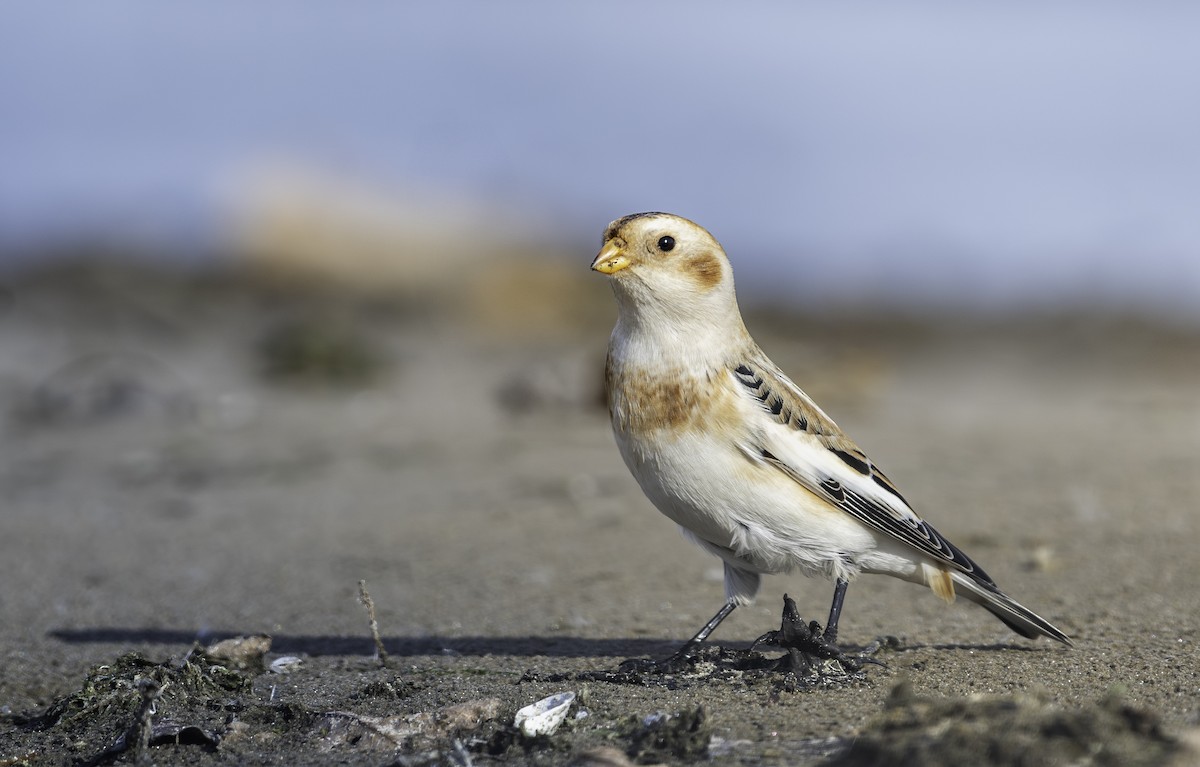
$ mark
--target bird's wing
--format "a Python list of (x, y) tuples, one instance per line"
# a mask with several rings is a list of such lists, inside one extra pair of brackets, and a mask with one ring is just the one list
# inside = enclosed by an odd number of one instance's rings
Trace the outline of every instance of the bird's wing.
[(786, 428), (769, 428), (769, 423), (753, 431), (752, 446), (762, 460), (778, 469), (811, 492), (854, 517), (869, 527), (905, 543), (925, 554), (993, 587), (995, 583), (980, 567), (915, 513), (893, 484), (840, 428), (794, 383), (764, 356), (748, 355), (746, 359), (735, 362), (730, 368), (737, 388), (761, 406), (764, 418)]

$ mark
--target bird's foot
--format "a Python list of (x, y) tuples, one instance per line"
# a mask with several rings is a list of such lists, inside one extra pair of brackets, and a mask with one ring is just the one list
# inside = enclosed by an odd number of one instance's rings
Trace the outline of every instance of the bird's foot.
[(776, 646), (787, 650), (788, 654), (779, 659), (779, 670), (793, 672), (797, 674), (806, 673), (812, 668), (814, 660), (834, 660), (848, 673), (860, 672), (865, 663), (885, 665), (880, 661), (862, 655), (852, 656), (844, 652), (829, 638), (825, 636), (819, 623), (815, 621), (806, 623), (799, 614), (795, 601), (785, 594), (783, 611), (780, 629), (768, 632), (752, 642), (751, 651), (760, 645)]

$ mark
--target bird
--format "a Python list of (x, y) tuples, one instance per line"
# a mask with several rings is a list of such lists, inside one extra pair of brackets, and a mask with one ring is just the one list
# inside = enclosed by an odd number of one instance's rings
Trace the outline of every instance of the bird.
[(617, 319), (608, 344), (604, 375), (605, 396), (615, 439), (624, 462), (648, 499), (692, 541), (724, 562), (725, 601), (719, 610), (672, 658), (685, 657), (737, 608), (754, 602), (764, 575), (796, 572), (832, 580), (834, 593), (822, 640), (833, 647), (849, 583), (861, 574), (883, 574), (925, 586), (947, 603), (960, 595), (988, 610), (1017, 634), (1032, 639), (1043, 636), (1071, 646), (1069, 635), (1001, 591), (982, 567), (919, 516), (893, 483), (844, 431), (760, 349), (747, 330), (736, 299), (732, 269), (723, 247), (704, 227), (677, 215), (645, 211), (611, 221), (591, 269), (608, 277), (616, 299)]

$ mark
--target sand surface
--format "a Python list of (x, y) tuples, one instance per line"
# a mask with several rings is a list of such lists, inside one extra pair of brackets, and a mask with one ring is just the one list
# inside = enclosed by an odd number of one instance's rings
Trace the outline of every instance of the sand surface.
[[(1103, 318), (1052, 317), (1007, 321), (752, 315), (747, 323), (765, 349), (863, 446), (922, 514), (985, 567), (1004, 590), (1069, 632), (1076, 647), (1022, 640), (969, 602), (946, 606), (923, 588), (870, 576), (851, 586), (841, 627), (843, 643), (859, 648), (884, 635), (896, 640), (861, 677), (812, 679), (734, 672), (622, 683), (586, 673), (612, 671), (627, 657), (667, 655), (720, 606), (720, 564), (692, 546), (645, 500), (618, 457), (599, 398), (600, 369), (613, 314), (603, 281), (584, 283), (545, 316), (508, 323), (403, 298), (366, 305), (278, 290), (175, 282), (154, 276), (86, 274), (10, 282), (0, 316), (0, 579), (0, 764), (133, 763), (137, 745), (97, 757), (132, 726), (138, 691), (126, 684), (124, 701), (51, 723), (35, 715), (84, 686), (90, 669), (134, 652), (176, 671), (195, 643), (254, 633), (271, 635), (268, 662), (289, 654), (303, 661), (291, 674), (244, 672), (244, 686), (204, 697), (165, 690), (150, 720), (200, 729), (175, 745), (159, 734), (144, 755), (158, 764), (559, 764), (601, 759), (730, 764), (816, 764), (877, 729), (895, 687), (926, 701), (1008, 700), (1058, 712), (1093, 711), (1105, 699), (1146, 714), (1155, 738), (1185, 738), (1200, 722), (1200, 335), (1169, 327)], [(736, 611), (712, 640), (738, 649), (778, 623), (783, 592), (794, 596), (804, 616), (824, 620), (832, 587), (824, 582), (780, 575), (766, 580), (758, 605)], [(279, 332), (341, 327), (329, 345), (363, 345), (347, 362), (302, 364), (294, 381), (263, 376)], [(517, 708), (562, 690), (578, 693), (567, 724), (548, 738), (524, 741), (508, 727)], [(358, 580), (368, 583), (390, 662), (377, 661)], [(647, 736), (657, 720), (694, 731), (691, 746)], [(363, 717), (380, 717), (397, 737), (365, 736)], [(348, 382), (313, 381), (341, 371)]]

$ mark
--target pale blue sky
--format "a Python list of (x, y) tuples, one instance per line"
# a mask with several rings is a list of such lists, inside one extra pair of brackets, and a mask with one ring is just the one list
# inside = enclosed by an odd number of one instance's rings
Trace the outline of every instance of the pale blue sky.
[(1186, 2), (799, 2), (437, 3), (156, 3), (13, 3), (0, 6), (0, 246), (72, 233), (131, 229), (189, 244), (213, 237), (230, 175), (272, 156), (292, 158), (393, 188), (437, 190), (530, 211), (571, 244), (590, 249), (609, 218), (654, 208), (685, 214), (710, 228), (731, 252), (744, 287), (800, 297), (862, 297), (986, 306), (1101, 297), (1111, 302), (1196, 309), (1200, 300), (1200, 5)]

